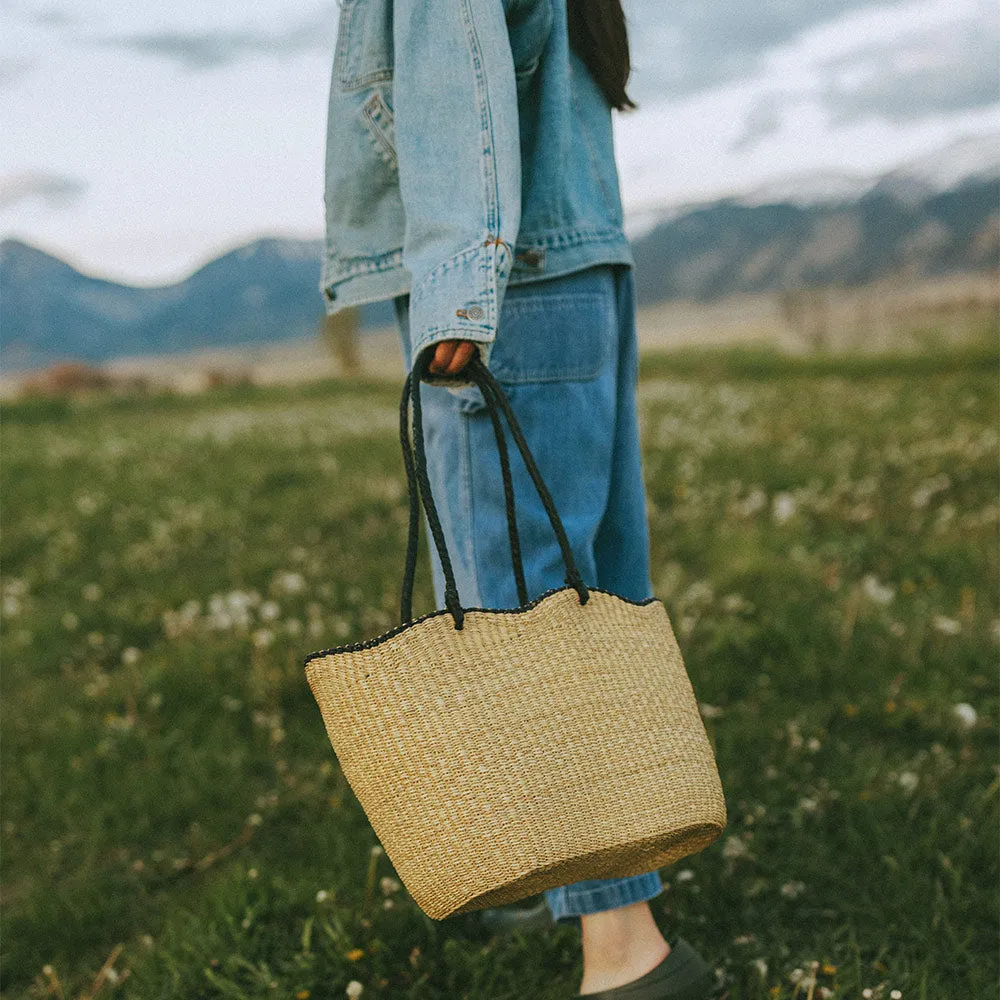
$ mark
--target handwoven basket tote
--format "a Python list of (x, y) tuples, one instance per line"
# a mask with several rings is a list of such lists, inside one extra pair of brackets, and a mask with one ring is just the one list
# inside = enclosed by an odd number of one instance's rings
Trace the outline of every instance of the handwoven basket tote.
[[(401, 440), (410, 493), (410, 522), (400, 626), (370, 641), (314, 652), (306, 658), (306, 674), (340, 765), (396, 871), (419, 906), (433, 919), (507, 903), (575, 881), (642, 874), (699, 851), (717, 839), (726, 824), (725, 802), (713, 754), (665, 607), (656, 599), (636, 603), (583, 584), (560, 520), (501, 387), (477, 357), (465, 369), (482, 391), (493, 422), (505, 488), (513, 565), (521, 606), (512, 610), (462, 609), (426, 473), (419, 384), (428, 371), (426, 354), (405, 380), (401, 405)], [(521, 561), (502, 412), (553, 525), (567, 569), (566, 585), (528, 603)], [(419, 527), (418, 487), (445, 575), (446, 609), (410, 620)], [(413, 413), (413, 456), (408, 425), (411, 396)]]

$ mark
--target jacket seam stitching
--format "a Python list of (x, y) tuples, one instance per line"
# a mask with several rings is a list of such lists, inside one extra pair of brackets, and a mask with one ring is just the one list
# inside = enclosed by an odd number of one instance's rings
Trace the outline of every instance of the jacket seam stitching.
[[(494, 136), (490, 105), (483, 75), (483, 63), (481, 45), (469, 0), (463, 0), (463, 15), (476, 83), (476, 91), (480, 112), (481, 139), (485, 139), (482, 162), (486, 235), (499, 234), (499, 183), (496, 170)], [(482, 268), (484, 272), (487, 312), (487, 326), (497, 324), (495, 295), (495, 247), (489, 246), (482, 260)]]

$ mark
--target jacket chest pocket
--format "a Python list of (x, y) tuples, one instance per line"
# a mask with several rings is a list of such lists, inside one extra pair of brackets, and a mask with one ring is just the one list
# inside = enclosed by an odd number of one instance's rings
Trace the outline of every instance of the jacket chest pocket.
[(357, 89), (392, 78), (393, 65), (392, 18), (392, 0), (340, 0), (340, 12), (333, 70), (334, 76), (344, 90)]

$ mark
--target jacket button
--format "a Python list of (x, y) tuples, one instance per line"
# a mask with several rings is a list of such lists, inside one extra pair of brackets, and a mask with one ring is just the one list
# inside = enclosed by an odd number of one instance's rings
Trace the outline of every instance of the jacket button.
[(483, 309), (477, 305), (472, 305), (467, 310), (467, 317), (474, 320), (478, 320), (483, 318), (485, 314)]

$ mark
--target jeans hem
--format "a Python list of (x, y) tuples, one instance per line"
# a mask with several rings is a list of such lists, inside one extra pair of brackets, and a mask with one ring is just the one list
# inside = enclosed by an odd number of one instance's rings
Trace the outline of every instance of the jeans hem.
[(580, 916), (614, 909), (655, 898), (663, 892), (663, 884), (658, 870), (644, 874), (618, 879), (600, 880), (560, 887), (546, 891), (544, 895), (554, 920), (560, 922), (579, 921)]

